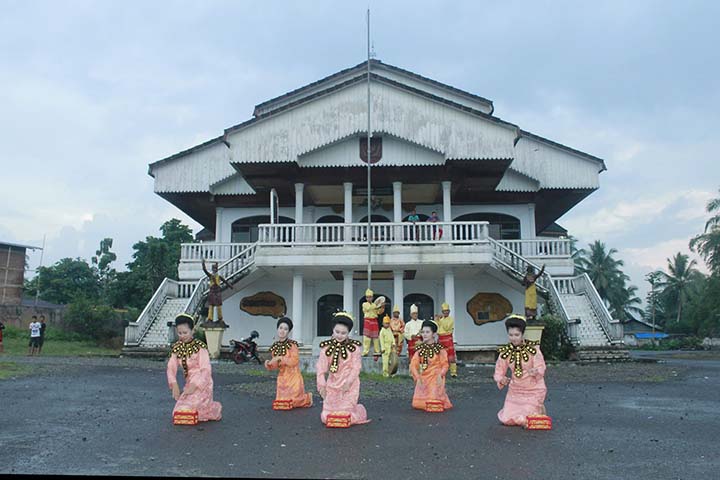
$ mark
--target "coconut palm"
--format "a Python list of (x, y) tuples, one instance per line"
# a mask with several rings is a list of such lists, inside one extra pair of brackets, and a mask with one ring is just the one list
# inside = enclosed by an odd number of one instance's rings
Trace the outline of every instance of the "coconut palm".
[(691, 239), (689, 245), (691, 250), (696, 251), (701, 255), (712, 272), (716, 275), (720, 275), (720, 197), (709, 200), (706, 209), (708, 213), (715, 213), (706, 223), (703, 234), (698, 235)]
[(659, 286), (670, 303), (676, 307), (677, 311), (676, 322), (679, 323), (682, 315), (682, 309), (688, 300), (692, 292), (693, 281), (697, 279), (699, 272), (695, 269), (696, 261), (689, 259), (689, 256), (678, 252), (672, 258), (668, 258), (668, 273), (663, 273), (663, 279), (659, 282)]
[(580, 273), (587, 273), (601, 297), (609, 303), (614, 289), (617, 290), (623, 275), (621, 268), (624, 264), (624, 262), (613, 257), (618, 251), (612, 247), (608, 250), (603, 242), (597, 240), (589, 245), (589, 252), (583, 249), (579, 251), (576, 258), (577, 262), (577, 268)]

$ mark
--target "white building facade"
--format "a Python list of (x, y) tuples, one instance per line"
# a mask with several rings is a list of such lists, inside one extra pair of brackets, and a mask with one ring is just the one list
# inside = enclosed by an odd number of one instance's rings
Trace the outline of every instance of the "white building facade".
[[(524, 312), (524, 288), (519, 282), (528, 266), (546, 265), (546, 274), (539, 279), (540, 303), (565, 321), (571, 338), (580, 345), (608, 345), (622, 338), (621, 326), (612, 319), (586, 276), (574, 276), (568, 234), (554, 222), (599, 186), (598, 177), (605, 168), (603, 160), (532, 134), (493, 115), (493, 102), (376, 60), (371, 60), (371, 227), (368, 233), (367, 176), (367, 63), (363, 63), (256, 106), (252, 119), (226, 130), (222, 136), (149, 165), (157, 193), (205, 226), (203, 241), (182, 246), (178, 281), (166, 279), (136, 322), (126, 329), (126, 348), (162, 348), (171, 341), (166, 323), (180, 312), (201, 313), (208, 287), (199, 261), (218, 262), (221, 273), (235, 288), (223, 291), (223, 319), (229, 326), (224, 343), (258, 330), (260, 346), (272, 343), (277, 315), (287, 314), (295, 324), (293, 336), (308, 354), (329, 334), (331, 313), (341, 308), (355, 315), (356, 335), (361, 335), (360, 305), (367, 287), (368, 235), (371, 243), (372, 289), (408, 315), (410, 304), (420, 305), (420, 317), (430, 318), (447, 301), (455, 318), (458, 354), (492, 348), (507, 341), (502, 319), (509, 312)], [(422, 221), (410, 224), (406, 218), (414, 207)], [(439, 223), (424, 221), (436, 211)]]

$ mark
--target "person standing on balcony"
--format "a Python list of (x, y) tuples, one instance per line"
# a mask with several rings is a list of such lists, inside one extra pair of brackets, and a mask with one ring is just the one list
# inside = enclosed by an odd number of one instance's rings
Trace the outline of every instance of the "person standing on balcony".
[(373, 302), (374, 293), (371, 289), (367, 289), (365, 293), (366, 300), (362, 305), (364, 319), (363, 326), (363, 350), (362, 355), (367, 356), (370, 349), (371, 339), (373, 345), (375, 361), (377, 360), (381, 351), (379, 343), (379, 331), (378, 316), (384, 312), (384, 305), (377, 305), (381, 302)]
[(456, 356), (454, 346), (454, 340), (453, 336), (454, 328), (454, 319), (450, 315), (450, 308), (448, 303), (443, 303), (441, 307), (442, 309), (442, 315), (435, 315), (435, 322), (438, 326), (439, 343), (444, 347), (447, 353), (451, 377), (457, 377), (457, 369)]
[(413, 303), (410, 308), (410, 320), (405, 323), (404, 334), (407, 344), (408, 358), (412, 359), (417, 345), (421, 340), (420, 331), (422, 327), (422, 321), (418, 319), (418, 307)]
[(525, 316), (529, 322), (535, 320), (537, 313), (537, 299), (536, 282), (538, 278), (542, 276), (545, 270), (545, 265), (543, 265), (539, 273), (536, 273), (533, 266), (528, 266), (526, 273), (522, 281), (522, 284), (525, 288)]
[(403, 345), (404, 334), (404, 330), (405, 324), (402, 318), (400, 318), (400, 311), (399, 306), (395, 305), (392, 312), (392, 316), (390, 319), (390, 327), (392, 331), (394, 338), (398, 356), (402, 353)]
[[(437, 235), (437, 240), (441, 240), (443, 235), (443, 231), (442, 227), (432, 226), (432, 237), (435, 241)], [(426, 222), (435, 223), (439, 222), (439, 218), (436, 211), (432, 211), (431, 215)]]
[(214, 316), (214, 309), (217, 309), (218, 322), (222, 325), (224, 325), (222, 310), (221, 282), (231, 289), (235, 289), (226, 280), (225, 278), (218, 274), (218, 266), (217, 262), (213, 263), (212, 268), (212, 274), (207, 270), (204, 257), (202, 259), (202, 268), (209, 280), (208, 309), (208, 322), (213, 322)]
[(413, 225), (410, 230), (411, 240), (419, 240), (419, 228), (417, 224), (420, 220), (419, 216), (416, 212), (416, 208), (413, 207), (410, 214), (407, 218), (407, 221), (412, 223)]
[(313, 403), (311, 393), (305, 392), (303, 379), (299, 365), (299, 351), (297, 342), (288, 338), (294, 323), (287, 317), (282, 317), (277, 322), (277, 339), (270, 348), (272, 358), (264, 363), (267, 370), (278, 370), (276, 393), (276, 398), (273, 404), (273, 410), (289, 410), (293, 408), (311, 407)]

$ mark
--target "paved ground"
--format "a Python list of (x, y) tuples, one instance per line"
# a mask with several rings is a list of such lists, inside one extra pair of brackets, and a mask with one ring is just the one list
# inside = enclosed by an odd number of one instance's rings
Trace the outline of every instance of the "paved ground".
[[(324, 428), (319, 419), (320, 407), (288, 412), (270, 410), (275, 378), (253, 366), (215, 365), (216, 398), (223, 403), (224, 420), (191, 427), (172, 426), (170, 416), (173, 403), (164, 380), (163, 363), (137, 359), (0, 358), (0, 362), (19, 362), (26, 374), (0, 381), (0, 473), (45, 474), (170, 475), (318, 478), (417, 478), (421, 475), (436, 478), (525, 478), (656, 479), (712, 477), (720, 470), (720, 459), (714, 453), (720, 421), (720, 357), (689, 353), (675, 358), (664, 356), (663, 362), (581, 366), (572, 364), (550, 365), (547, 376), (549, 391), (547, 407), (556, 427), (552, 432), (531, 432), (499, 425), (495, 416), (505, 396), (491, 383), (489, 366), (461, 371), (462, 379), (449, 382), (448, 391), (456, 409), (438, 415), (411, 410), (412, 383), (406, 378), (387, 382), (365, 379), (360, 396), (373, 422), (346, 430)], [(313, 379), (305, 383), (314, 390)]]

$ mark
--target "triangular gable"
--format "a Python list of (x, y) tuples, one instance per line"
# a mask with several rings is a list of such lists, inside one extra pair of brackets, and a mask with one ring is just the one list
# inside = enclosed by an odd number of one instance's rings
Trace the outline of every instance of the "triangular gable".
[(516, 192), (537, 192), (540, 188), (540, 183), (536, 180), (529, 177), (513, 169), (514, 165), (506, 170), (504, 175), (497, 187), (495, 191)]
[[(478, 112), (472, 112), (384, 81), (378, 79), (372, 85), (371, 90), (373, 131), (392, 136), (445, 154), (447, 158), (482, 159), (511, 159), (514, 155), (512, 143), (518, 127)], [(299, 105), (228, 131), (226, 137), (232, 151), (233, 161), (240, 163), (271, 162), (295, 162), (301, 155), (366, 131), (367, 127), (367, 86), (362, 83), (354, 83)]]
[[(390, 135), (382, 135), (382, 158), (374, 167), (409, 166), (437, 166), (445, 164), (445, 157), (443, 153), (433, 151), (424, 147), (396, 138)], [(363, 167), (368, 165), (360, 159), (360, 136), (353, 136), (343, 140), (302, 155), (298, 158), (297, 162), (300, 167)]]
[(239, 173), (235, 173), (235, 174), (210, 186), (210, 193), (217, 195), (252, 195), (256, 193), (255, 191)]

